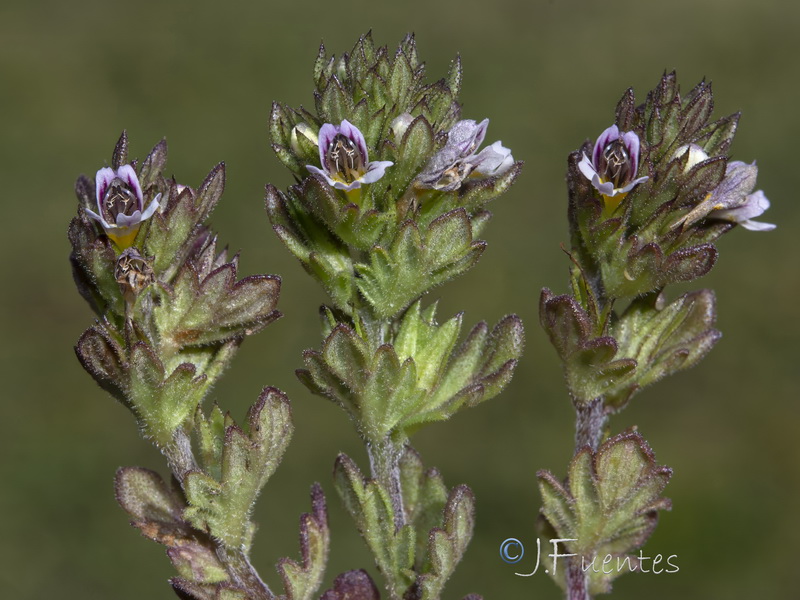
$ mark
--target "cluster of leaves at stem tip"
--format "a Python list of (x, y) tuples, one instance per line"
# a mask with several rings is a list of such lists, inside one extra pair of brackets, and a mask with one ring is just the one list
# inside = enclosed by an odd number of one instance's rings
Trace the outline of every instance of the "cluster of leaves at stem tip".
[(569, 539), (564, 549), (590, 564), (594, 557), (629, 558), (624, 567), (608, 573), (594, 569), (561, 569), (556, 578), (573, 599), (610, 591), (613, 578), (639, 565), (630, 553), (643, 544), (656, 525), (656, 511), (670, 506), (660, 495), (672, 471), (656, 465), (654, 455), (641, 435), (632, 430), (603, 441), (607, 416), (622, 409), (638, 391), (664, 377), (692, 366), (702, 359), (722, 335), (715, 328), (715, 293), (707, 289), (689, 292), (669, 302), (664, 289), (669, 284), (692, 281), (706, 274), (717, 260), (716, 239), (736, 226), (763, 232), (775, 226), (754, 220), (770, 206), (764, 193), (755, 189), (757, 166), (728, 158), (739, 114), (711, 120), (713, 105), (711, 86), (703, 81), (682, 97), (674, 73), (666, 74), (638, 107), (632, 89), (625, 93), (617, 106), (615, 123), (569, 156), (567, 176), (571, 242), (571, 294), (556, 295), (546, 288), (541, 293), (540, 320), (562, 362), (568, 389), (579, 418), (576, 453), (564, 484), (548, 471), (538, 473), (544, 502), (540, 522), (543, 537)]
[[(314, 110), (273, 104), (269, 128), (275, 153), (294, 176), (297, 183), (284, 192), (268, 185), (265, 205), (275, 233), (331, 298), (321, 311), (324, 340), (321, 350), (306, 351), (299, 377), (312, 393), (329, 399), (347, 411), (367, 447), (371, 463), (368, 478), (348, 456), (341, 455), (335, 465), (336, 488), (373, 555), (391, 600), (437, 599), (472, 535), (474, 500), (466, 485), (447, 490), (437, 470), (425, 470), (418, 455), (407, 444), (410, 435), (429, 423), (445, 420), (462, 408), (473, 406), (498, 394), (509, 381), (523, 347), (522, 322), (513, 314), (491, 328), (481, 322), (458, 344), (462, 318), (459, 314), (440, 324), (435, 318), (436, 304), (423, 305), (422, 295), (474, 266), (487, 246), (479, 238), (491, 215), (485, 205), (510, 188), (522, 166), (499, 141), (480, 149), (489, 122), (463, 119), (457, 99), (462, 83), (461, 62), (456, 57), (446, 77), (429, 84), (412, 35), (405, 38), (394, 52), (375, 46), (370, 34), (361, 37), (350, 53), (330, 57), (322, 45), (314, 67)], [(351, 598), (343, 590), (338, 598)]]
[(281, 316), (275, 309), (281, 285), (278, 276), (255, 275), (237, 281), (238, 256), (229, 257), (205, 222), (224, 191), (225, 165), (217, 165), (199, 187), (193, 188), (164, 177), (168, 146), (161, 140), (143, 162), (128, 159), (128, 139), (124, 132), (115, 147), (110, 166), (99, 169), (94, 181), (82, 175), (77, 181), (78, 213), (69, 226), (73, 274), (78, 289), (98, 318), (80, 338), (76, 347), (78, 359), (94, 380), (132, 412), (142, 433), (167, 457), (173, 476), (169, 484), (153, 471), (134, 467), (119, 469), (116, 479), (117, 500), (143, 535), (164, 545), (178, 575), (169, 581), (179, 598), (202, 600), (271, 599), (310, 600), (321, 582), (328, 550), (328, 534), (325, 501), (319, 486), (312, 487), (312, 511), (300, 517), (301, 562), (283, 558), (278, 565), (286, 593), (278, 597), (260, 579), (247, 559), (256, 527), (250, 517), (256, 497), (278, 465), (293, 432), (289, 403), (282, 391), (266, 387), (240, 427), (216, 405), (204, 410), (202, 402), (245, 338)]

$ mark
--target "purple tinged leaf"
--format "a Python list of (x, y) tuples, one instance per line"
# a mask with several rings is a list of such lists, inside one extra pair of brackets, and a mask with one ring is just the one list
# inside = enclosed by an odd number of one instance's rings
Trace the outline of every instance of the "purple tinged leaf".
[(328, 590), (321, 596), (320, 600), (380, 600), (380, 595), (376, 586), (366, 571), (360, 569), (348, 571), (337, 576), (334, 581), (332, 588)]
[(197, 222), (201, 222), (208, 218), (219, 200), (224, 190), (226, 177), (225, 170), (225, 162), (220, 162), (213, 168), (197, 190), (195, 205), (198, 210), (198, 217)]
[(146, 189), (151, 185), (156, 184), (159, 177), (161, 177), (167, 161), (167, 144), (166, 139), (161, 139), (154, 147), (142, 163), (140, 174), (140, 179), (143, 187)]
[(314, 484), (311, 490), (312, 512), (303, 514), (300, 519), (300, 537), (301, 559), (300, 563), (287, 558), (279, 560), (277, 567), (282, 577), (287, 594), (287, 600), (302, 600), (314, 594), (321, 584), (327, 560), (329, 548), (329, 534), (327, 518), (327, 512), (324, 495), (320, 484)]
[(77, 356), (83, 367), (95, 380), (102, 388), (110, 393), (126, 406), (130, 406), (126, 396), (126, 385), (128, 374), (128, 367), (122, 347), (104, 328), (98, 325), (85, 331), (79, 340), (75, 348)]
[(122, 165), (128, 162), (128, 141), (127, 132), (123, 130), (115, 146), (112, 156), (112, 168), (116, 170)]

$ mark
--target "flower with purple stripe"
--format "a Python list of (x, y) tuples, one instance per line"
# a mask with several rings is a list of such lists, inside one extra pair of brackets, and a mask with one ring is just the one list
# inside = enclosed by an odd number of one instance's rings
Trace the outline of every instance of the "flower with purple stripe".
[[(612, 125), (601, 133), (593, 148), (591, 160), (584, 152), (583, 157), (578, 166), (582, 173), (605, 198), (607, 203), (613, 204), (614, 209), (628, 192), (637, 185), (647, 180), (647, 176), (636, 178), (640, 155), (640, 141), (636, 133), (632, 131), (621, 133), (616, 125)], [(614, 200), (609, 200), (617, 196)]]
[(470, 175), (474, 174), (489, 177), (501, 176), (515, 164), (510, 148), (505, 148), (499, 140), (477, 153), (477, 149), (483, 142), (488, 128), (489, 120), (485, 119), (479, 123), (470, 119), (458, 121), (449, 131), (446, 145), (434, 155), (417, 178), (417, 185), (422, 188), (428, 188), (446, 192), (457, 190)]
[(349, 191), (360, 188), (362, 184), (369, 184), (379, 180), (385, 173), (386, 168), (395, 164), (390, 161), (369, 161), (365, 138), (359, 129), (344, 119), (338, 127), (326, 122), (320, 129), (318, 139), (321, 168), (311, 165), (306, 165), (309, 171), (324, 178), (331, 186), (345, 191)]
[[(769, 231), (775, 229), (777, 225), (753, 220), (764, 213), (771, 205), (762, 190), (753, 191), (756, 185), (758, 168), (755, 163), (749, 164), (739, 161), (732, 161), (727, 164), (725, 174), (719, 185), (673, 226), (688, 227), (703, 219), (718, 220), (732, 222), (752, 231)], [(684, 152), (694, 152), (698, 160), (704, 160), (709, 157), (703, 150), (689, 146)]]
[(107, 167), (99, 170), (96, 175), (96, 192), (97, 212), (87, 209), (88, 216), (100, 223), (108, 237), (123, 250), (132, 244), (142, 222), (152, 216), (159, 206), (160, 192), (145, 210), (142, 190), (135, 171), (132, 165), (121, 165), (117, 170)]

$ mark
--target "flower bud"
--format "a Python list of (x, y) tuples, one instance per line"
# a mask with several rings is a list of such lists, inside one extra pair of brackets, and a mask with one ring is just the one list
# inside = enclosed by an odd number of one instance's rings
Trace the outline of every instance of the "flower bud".
[(300, 145), (299, 136), (302, 136), (307, 142), (313, 146), (318, 146), (318, 136), (311, 126), (303, 122), (292, 128), (290, 139), (290, 146), (294, 153), (300, 156), (305, 155)]

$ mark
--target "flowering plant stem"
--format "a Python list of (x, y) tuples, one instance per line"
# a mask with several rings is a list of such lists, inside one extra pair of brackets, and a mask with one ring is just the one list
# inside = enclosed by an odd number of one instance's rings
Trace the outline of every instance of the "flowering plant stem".
[(391, 502), (394, 519), (395, 530), (399, 531), (405, 524), (405, 510), (403, 504), (403, 494), (400, 476), (400, 461), (403, 451), (403, 445), (394, 443), (388, 436), (382, 442), (366, 444), (370, 465), (371, 477), (378, 482), (381, 488), (388, 491)]
[[(498, 394), (510, 379), (522, 349), (522, 326), (517, 316), (506, 317), (492, 330), (480, 322), (458, 346), (462, 315), (437, 323), (435, 302), (425, 306), (422, 299), (431, 289), (473, 267), (487, 245), (479, 237), (490, 215), (483, 205), (503, 192), (516, 180), (522, 166), (499, 141), (479, 151), (489, 121), (461, 120), (457, 98), (462, 78), (460, 60), (454, 61), (447, 78), (427, 84), (412, 35), (405, 38), (394, 53), (374, 45), (370, 34), (360, 37), (351, 53), (333, 58), (321, 47), (314, 70), (316, 112), (274, 104), (271, 119), (272, 147), (298, 183), (284, 192), (268, 185), (266, 207), (275, 232), (290, 251), (327, 292), (331, 302), (322, 308), (323, 342), (321, 349), (304, 352), (305, 368), (297, 373), (308, 389), (346, 409), (366, 447), (369, 459), (369, 474), (365, 476), (353, 460), (341, 454), (333, 471), (337, 491), (374, 557), (389, 600), (437, 600), (471, 539), (475, 501), (466, 485), (448, 489), (436, 469), (425, 469), (418, 454), (409, 446), (412, 433)], [(349, 572), (337, 577), (339, 598), (344, 599)], [(362, 572), (358, 580), (374, 590), (370, 577)]]
[[(597, 594), (610, 592), (615, 577), (643, 567), (632, 552), (642, 546), (655, 528), (659, 512), (672, 506), (661, 494), (673, 471), (657, 464), (651, 448), (635, 428), (610, 437), (608, 417), (622, 410), (637, 392), (661, 378), (696, 364), (721, 337), (715, 327), (715, 296), (711, 290), (692, 291), (669, 303), (665, 290), (670, 284), (695, 280), (709, 271), (718, 258), (714, 241), (737, 223), (750, 230), (767, 231), (775, 226), (751, 220), (770, 206), (762, 191), (754, 191), (757, 168), (727, 158), (739, 115), (708, 122), (713, 104), (710, 86), (702, 82), (682, 98), (673, 72), (664, 76), (642, 105), (636, 106), (633, 91), (628, 89), (617, 106), (616, 122), (601, 133), (594, 144), (588, 142), (568, 158), (569, 219), (571, 238), (571, 293), (557, 296), (545, 287), (540, 298), (540, 320), (561, 360), (576, 416), (575, 448), (565, 481), (542, 469), (538, 474), (543, 503), (539, 524), (541, 536), (560, 540), (560, 557), (566, 557), (566, 569), (549, 569), (570, 600), (589, 600)], [(616, 559), (616, 569), (604, 569)]]
[(572, 401), (576, 412), (575, 439), (575, 453), (577, 454), (582, 448), (587, 446), (593, 450), (597, 450), (603, 435), (608, 418), (605, 408), (604, 398), (602, 396), (585, 401)]

